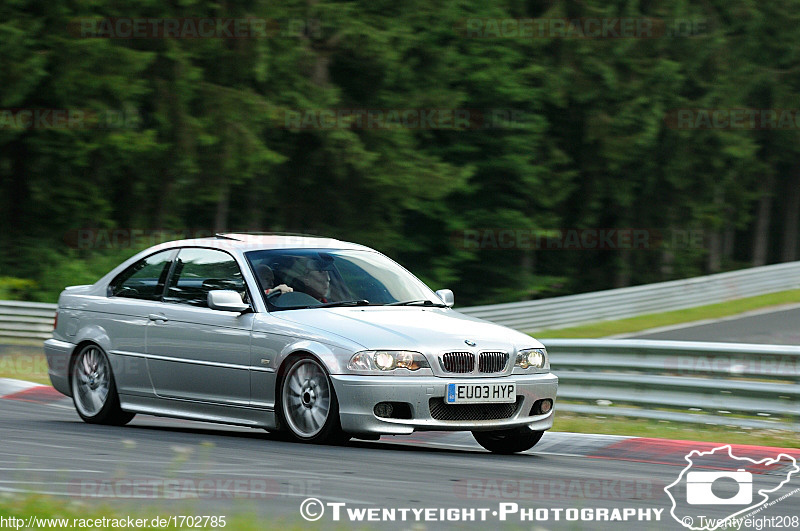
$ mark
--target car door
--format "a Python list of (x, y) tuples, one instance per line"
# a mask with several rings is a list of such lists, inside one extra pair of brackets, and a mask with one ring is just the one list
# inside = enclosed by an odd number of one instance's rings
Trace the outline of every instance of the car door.
[(207, 293), (213, 289), (233, 289), (248, 296), (240, 268), (232, 256), (222, 250), (203, 248), (187, 247), (181, 249), (175, 259), (163, 302), (154, 307), (148, 318), (146, 345), (149, 372), (157, 395), (168, 398), (236, 405), (248, 405), (250, 398), (250, 339), (253, 320), (253, 312), (240, 313), (209, 309), (207, 303)]
[(96, 311), (86, 314), (93, 324), (105, 332), (109, 340), (110, 348), (108, 353), (118, 391), (122, 395), (134, 395), (153, 396), (153, 389), (147, 367), (146, 356), (146, 328), (149, 321), (148, 316), (161, 299), (176, 249), (170, 249), (150, 255), (139, 260), (124, 270), (111, 281), (108, 288), (108, 298), (97, 301)]

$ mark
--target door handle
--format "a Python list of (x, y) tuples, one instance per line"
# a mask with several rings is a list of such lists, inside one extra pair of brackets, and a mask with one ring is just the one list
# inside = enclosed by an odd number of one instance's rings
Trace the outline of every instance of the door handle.
[(152, 313), (148, 315), (148, 316), (151, 321), (161, 321), (165, 322), (169, 320), (168, 319), (164, 314), (158, 314)]

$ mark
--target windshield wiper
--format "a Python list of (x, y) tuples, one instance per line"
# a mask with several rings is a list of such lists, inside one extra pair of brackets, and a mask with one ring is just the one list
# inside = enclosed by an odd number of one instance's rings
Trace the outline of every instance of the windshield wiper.
[(354, 300), (340, 301), (325, 303), (319, 305), (313, 306), (309, 306), (309, 308), (320, 308), (342, 306), (356, 306), (371, 305), (370, 301), (363, 299), (358, 300)]
[(446, 305), (442, 303), (435, 303), (431, 301), (426, 299), (420, 300), (413, 300), (407, 301), (397, 302), (386, 304), (386, 306), (407, 306), (420, 305), (432, 307), (446, 307)]

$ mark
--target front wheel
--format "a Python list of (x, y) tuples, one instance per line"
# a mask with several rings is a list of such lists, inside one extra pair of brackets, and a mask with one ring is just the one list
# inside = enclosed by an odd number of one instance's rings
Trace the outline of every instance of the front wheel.
[(542, 437), (544, 433), (543, 431), (533, 431), (525, 426), (508, 430), (486, 431), (478, 431), (472, 432), (474, 437), (479, 444), (487, 450), (494, 453), (503, 454), (511, 454), (525, 451), (536, 445)]
[(342, 432), (340, 423), (338, 402), (332, 383), (325, 369), (312, 357), (301, 357), (291, 361), (281, 380), (279, 418), (288, 435), (294, 440), (304, 442), (336, 444), (346, 442), (350, 437)]
[(116, 425), (121, 426), (126, 424), (134, 418), (135, 414), (122, 411), (121, 409), (111, 365), (106, 355), (101, 348), (94, 344), (90, 344), (83, 347), (76, 356), (71, 371), (70, 380), (73, 402), (80, 417), (87, 423), (96, 424)]

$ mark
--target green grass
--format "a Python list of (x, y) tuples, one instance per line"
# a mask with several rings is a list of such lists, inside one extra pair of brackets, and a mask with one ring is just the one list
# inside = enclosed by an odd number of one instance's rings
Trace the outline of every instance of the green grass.
[(710, 442), (724, 444), (742, 444), (791, 448), (798, 448), (797, 433), (789, 431), (748, 429), (692, 424), (678, 423), (645, 419), (621, 418), (581, 415), (559, 412), (557, 406), (553, 431), (620, 435)]
[(33, 347), (42, 348), (44, 340), (40, 339), (19, 338), (7, 337), (3, 337), (0, 341), (0, 347), (12, 346)]
[(628, 333), (632, 333), (648, 329), (708, 319), (720, 318), (745, 312), (780, 305), (800, 302), (800, 290), (791, 290), (758, 296), (745, 298), (709, 305), (641, 316), (613, 321), (603, 321), (570, 328), (541, 330), (530, 334), (537, 338), (595, 338)]
[[(146, 520), (148, 524), (142, 529), (181, 529), (172, 523), (166, 527), (153, 527), (149, 525), (156, 517), (165, 519), (171, 516), (191, 516), (202, 515), (225, 516), (225, 527), (213, 527), (209, 524), (203, 529), (224, 529), (248, 531), (271, 530), (306, 530), (309, 524), (300, 518), (298, 501), (298, 517), (289, 519), (275, 518), (267, 519), (250, 512), (243, 512), (239, 509), (229, 511), (216, 509), (211, 510), (204, 508), (202, 502), (186, 505), (184, 510), (179, 509), (183, 504), (173, 505), (167, 509), (162, 505), (152, 505), (119, 503), (112, 505), (102, 502), (98, 503), (93, 499), (72, 499), (58, 498), (35, 494), (22, 495), (2, 493), (0, 497), (0, 517), (7, 518), (12, 517), (24, 519), (31, 517), (50, 519), (67, 519), (68, 526), (44, 523), (32, 529), (78, 529), (81, 525), (75, 526), (76, 520), (85, 519), (125, 519), (130, 518)], [(112, 529), (111, 524), (93, 528)]]
[(48, 374), (48, 367), (46, 359), (43, 353), (31, 353), (29, 349), (9, 347), (4, 349), (4, 354), (0, 356), (0, 378), (9, 378), (37, 383), (45, 385), (50, 385), (50, 380)]

